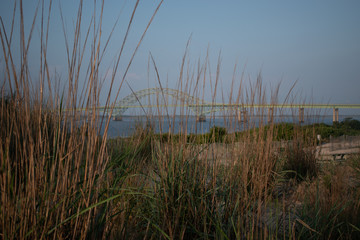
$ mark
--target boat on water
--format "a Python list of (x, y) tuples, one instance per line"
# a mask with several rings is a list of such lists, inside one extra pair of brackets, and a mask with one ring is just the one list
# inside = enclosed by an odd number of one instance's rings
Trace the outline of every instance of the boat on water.
[(197, 117), (197, 122), (206, 122), (206, 116), (205, 115), (201, 115)]

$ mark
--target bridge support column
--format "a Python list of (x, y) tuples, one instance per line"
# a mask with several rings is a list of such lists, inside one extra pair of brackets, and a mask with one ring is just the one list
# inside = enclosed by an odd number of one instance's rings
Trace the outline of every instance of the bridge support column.
[(206, 116), (203, 114), (201, 114), (197, 117), (196, 121), (199, 122), (206, 122)]
[(238, 112), (237, 119), (238, 117), (238, 122), (247, 122), (247, 111), (245, 110), (239, 110)]
[(241, 113), (242, 115), (241, 110), (238, 110), (237, 113), (237, 118), (238, 122), (241, 122), (242, 118)]
[(248, 120), (247, 111), (245, 110), (242, 111), (243, 117), (243, 121), (245, 124)]
[(272, 123), (273, 121), (273, 110), (275, 109), (271, 108), (268, 108), (268, 123)]
[(299, 121), (300, 125), (302, 123), (304, 123), (304, 108), (299, 108)]
[(333, 123), (338, 122), (339, 122), (339, 109), (337, 108), (333, 108)]

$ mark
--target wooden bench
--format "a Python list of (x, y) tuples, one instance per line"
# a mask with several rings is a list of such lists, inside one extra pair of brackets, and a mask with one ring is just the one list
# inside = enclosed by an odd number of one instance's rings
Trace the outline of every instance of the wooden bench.
[(333, 158), (335, 160), (337, 160), (337, 157), (340, 156), (340, 159), (338, 160), (345, 160), (345, 156), (350, 155), (356, 154), (360, 152), (359, 150), (360, 150), (359, 148), (346, 148), (348, 149), (344, 149), (333, 151), (329, 153)]
[(346, 153), (333, 153), (332, 156), (333, 156), (333, 160), (335, 161), (338, 155), (339, 157), (340, 155), (340, 159), (338, 160), (345, 160), (344, 155), (345, 157)]

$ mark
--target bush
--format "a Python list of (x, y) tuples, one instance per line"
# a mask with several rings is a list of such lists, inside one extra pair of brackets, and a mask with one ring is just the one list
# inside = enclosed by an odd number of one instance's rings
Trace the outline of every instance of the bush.
[(298, 182), (306, 178), (312, 178), (317, 176), (318, 172), (318, 168), (316, 164), (315, 152), (310, 148), (305, 148), (304, 144), (300, 141), (294, 140), (292, 144), (285, 149), (285, 158), (286, 158), (283, 170), (288, 171), (287, 176), (290, 178), (295, 178)]
[(356, 130), (360, 130), (360, 121), (353, 119), (351, 120), (350, 120), (347, 122), (346, 123), (351, 129)]
[(276, 134), (276, 140), (289, 140), (293, 139), (294, 124), (288, 123), (280, 123), (275, 126), (275, 129), (278, 130), (273, 133)]
[(359, 174), (351, 164), (346, 163), (340, 165), (332, 166), (324, 170), (323, 174), (317, 179), (311, 182), (304, 182), (304, 186), (299, 187), (300, 191), (297, 192), (298, 198), (303, 202), (302, 211), (299, 212), (299, 217), (307, 223), (310, 228), (315, 231), (310, 232), (309, 228), (305, 228), (298, 234), (299, 239), (359, 239), (360, 235), (359, 225), (360, 223), (359, 181)]
[(223, 142), (225, 137), (227, 133), (227, 132), (226, 128), (222, 127), (215, 126), (211, 128), (210, 127), (209, 136), (209, 140), (215, 142)]

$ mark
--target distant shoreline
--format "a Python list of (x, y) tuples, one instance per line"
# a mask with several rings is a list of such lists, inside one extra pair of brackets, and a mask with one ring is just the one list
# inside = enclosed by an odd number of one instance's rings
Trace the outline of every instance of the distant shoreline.
[[(175, 116), (173, 115), (126, 115), (122, 115), (123, 118), (143, 118), (152, 117), (161, 118), (165, 118), (169, 117), (172, 118)], [(232, 117), (236, 119), (237, 115), (210, 115), (206, 115), (207, 118), (228, 118)], [(350, 118), (360, 118), (360, 114), (339, 114), (339, 117), (345, 118), (349, 117)], [(315, 114), (307, 116), (312, 118), (319, 117), (319, 118), (326, 117), (332, 117), (332, 115), (330, 114), (324, 115), (316, 114), (318, 115), (313, 115)], [(195, 118), (198, 116), (194, 115), (175, 115), (176, 118)], [(277, 118), (282, 117), (298, 117), (295, 115), (285, 114), (287, 115), (275, 115), (273, 116)], [(263, 114), (260, 114), (256, 115), (252, 115), (252, 117), (264, 117), (264, 115)], [(100, 115), (97, 117), (108, 117), (108, 115)], [(86, 115), (81, 115), (84, 116)]]

